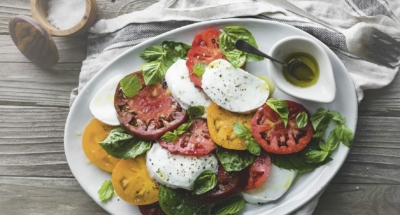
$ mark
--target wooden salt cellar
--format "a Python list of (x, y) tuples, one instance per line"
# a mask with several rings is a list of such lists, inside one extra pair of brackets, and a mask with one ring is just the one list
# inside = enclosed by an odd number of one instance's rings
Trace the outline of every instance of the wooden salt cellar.
[(30, 61), (39, 66), (43, 68), (50, 68), (58, 62), (59, 58), (58, 50), (55, 44), (53, 39), (47, 31), (39, 24), (35, 20), (31, 18), (26, 16), (19, 15), (9, 21), (9, 32), (12, 39), (14, 43), (17, 47)]

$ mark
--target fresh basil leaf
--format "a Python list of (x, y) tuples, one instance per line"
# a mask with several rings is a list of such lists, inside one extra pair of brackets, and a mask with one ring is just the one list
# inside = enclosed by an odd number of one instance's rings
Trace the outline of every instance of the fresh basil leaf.
[(313, 150), (308, 152), (305, 155), (305, 161), (308, 163), (319, 163), (323, 162), (326, 158), (330, 152), (324, 151)]
[(323, 137), (328, 126), (329, 126), (331, 119), (329, 115), (327, 113), (324, 118), (318, 123), (318, 126), (316, 132), (313, 136), (313, 138), (315, 138), (319, 139)]
[(138, 93), (142, 87), (142, 86), (137, 76), (128, 76), (130, 77), (125, 77), (120, 81), (120, 85), (124, 93), (127, 97), (132, 97)]
[(224, 166), (225, 170), (229, 172), (234, 171), (239, 171), (245, 168), (251, 164), (252, 164), (256, 156), (250, 153), (249, 151), (245, 150), (231, 150), (220, 147), (217, 146), (217, 148), (216, 153), (222, 165)]
[(168, 215), (203, 215), (209, 213), (210, 205), (197, 201), (193, 199), (188, 196), (188, 192), (181, 189), (172, 189), (165, 186), (161, 185), (159, 191), (159, 202), (160, 206), (164, 212)]
[(337, 111), (330, 111), (328, 112), (330, 116), (331, 115), (332, 120), (337, 124), (343, 124), (345, 122), (345, 118), (342, 118), (340, 113)]
[(169, 67), (170, 66), (167, 67), (163, 60), (159, 60), (161, 61), (153, 61), (145, 63), (141, 65), (141, 69), (143, 72), (143, 77), (146, 85), (156, 84), (157, 83), (161, 81), (164, 77), (166, 72)]
[(193, 72), (196, 76), (201, 77), (204, 73), (206, 69), (206, 64), (203, 62), (197, 62), (193, 68)]
[(183, 134), (190, 129), (190, 128), (193, 123), (193, 121), (189, 121), (191, 122), (185, 123), (181, 125), (177, 128), (176, 133), (178, 136)]
[(327, 158), (322, 162), (318, 163), (308, 163), (306, 162), (303, 154), (301, 153), (294, 153), (292, 154), (287, 154), (283, 155), (275, 154), (270, 154), (272, 161), (272, 163), (281, 168), (298, 171), (298, 173), (304, 173), (312, 171), (317, 168), (333, 160), (329, 157), (325, 157)]
[(164, 77), (168, 68), (180, 58), (186, 58), (187, 52), (191, 47), (188, 45), (183, 43), (171, 41), (163, 41), (161, 47), (150, 47), (146, 49), (141, 53), (141, 57), (148, 61), (140, 66), (142, 71), (143, 71), (143, 75), (146, 86), (147, 85), (155, 84), (161, 81)]
[[(317, 129), (320, 125), (321, 122), (326, 122), (326, 118), (328, 115), (328, 111), (322, 108), (319, 108), (313, 115), (311, 118), (312, 126), (313, 124), (314, 130), (318, 131), (317, 130)], [(328, 123), (329, 125), (329, 120)]]
[(319, 148), (323, 150), (324, 151), (329, 152), (330, 150), (330, 149), (327, 143), (324, 139), (320, 139), (319, 142)]
[(261, 150), (261, 149), (260, 145), (256, 142), (254, 138), (250, 138), (244, 143), (246, 143), (246, 147), (249, 152), (254, 155), (259, 156), (260, 156)]
[(235, 196), (221, 202), (215, 204), (211, 210), (211, 215), (226, 215), (235, 214), (242, 210), (244, 208), (245, 202), (243, 198), (239, 196)]
[(178, 57), (182, 59), (185, 59), (187, 55), (187, 53), (191, 48), (191, 46), (181, 42), (169, 41), (163, 41), (162, 44), (163, 51), (164, 50), (168, 52), (172, 52)]
[(146, 152), (150, 149), (152, 145), (151, 141), (147, 141), (141, 140), (135, 138), (131, 135), (126, 133), (122, 128), (118, 127), (110, 131), (110, 133), (107, 138), (103, 141), (99, 143), (106, 152), (110, 155), (116, 158), (122, 158), (126, 159), (130, 158), (134, 158)]
[(161, 47), (157, 46), (149, 46), (151, 47), (147, 47), (139, 56), (145, 60), (149, 61), (153, 61), (161, 58), (164, 54), (163, 49)]
[(306, 126), (308, 122), (308, 115), (304, 112), (299, 113), (296, 117), (296, 123), (298, 128), (302, 128)]
[(169, 131), (164, 134), (161, 138), (162, 141), (163, 139), (163, 141), (171, 143), (175, 141), (177, 137), (177, 131), (175, 130), (172, 132)]
[(217, 177), (215, 173), (209, 170), (207, 170), (203, 172), (195, 179), (193, 189), (194, 194), (199, 195), (203, 194), (212, 189), (216, 186), (217, 182)]
[(241, 39), (249, 43), (255, 47), (258, 48), (257, 44), (252, 34), (248, 30), (241, 26), (229, 26), (222, 29), (219, 38), (219, 47), (223, 53), (232, 64), (237, 68), (243, 66), (245, 62), (258, 61), (265, 59), (259, 56), (254, 55), (240, 52), (235, 48), (235, 44), (238, 39)]
[(329, 135), (328, 138), (327, 144), (327, 148), (328, 150), (326, 151), (330, 152), (334, 151), (338, 146), (340, 142), (336, 135), (336, 134), (335, 130), (332, 130)]
[(114, 192), (114, 188), (113, 188), (111, 180), (105, 180), (101, 187), (98, 191), (98, 195), (99, 199), (103, 202), (110, 200), (113, 196)]
[(347, 126), (343, 125), (336, 125), (335, 129), (334, 130), (337, 137), (339, 141), (340, 141), (349, 148), (353, 145), (352, 144), (354, 137), (353, 132)]
[(250, 129), (243, 125), (244, 124), (238, 123), (234, 123), (233, 126), (233, 131), (236, 136), (240, 138), (244, 138), (247, 139), (252, 137), (252, 135)]
[(281, 118), (284, 123), (285, 127), (286, 127), (288, 120), (288, 116), (289, 112), (287, 104), (284, 100), (280, 100), (273, 98), (271, 98), (267, 100), (266, 104), (277, 113)]
[(236, 68), (238, 68), (244, 65), (246, 61), (246, 53), (243, 52), (236, 49), (229, 51), (225, 53), (225, 55), (228, 61)]
[(204, 106), (191, 106), (187, 111), (187, 113), (190, 119), (200, 118), (204, 115), (205, 111), (205, 110)]

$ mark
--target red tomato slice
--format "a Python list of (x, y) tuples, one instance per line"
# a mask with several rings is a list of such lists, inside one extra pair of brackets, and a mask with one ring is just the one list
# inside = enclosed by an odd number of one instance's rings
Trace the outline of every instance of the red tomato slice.
[(118, 115), (118, 118), (123, 128), (132, 134), (143, 139), (155, 140), (161, 137), (164, 133), (175, 129), (187, 119), (186, 111), (179, 105), (167, 91), (167, 88), (165, 84), (161, 83), (145, 86), (141, 72), (136, 72), (127, 76), (137, 76), (142, 85), (142, 89), (134, 96), (130, 98), (127, 98), (118, 84), (114, 98), (114, 105)]
[(252, 164), (249, 169), (249, 176), (248, 183), (244, 190), (248, 190), (255, 189), (262, 185), (266, 180), (268, 177), (270, 170), (271, 165), (271, 161), (270, 157), (266, 152), (262, 151), (259, 157), (256, 158)]
[(246, 185), (249, 176), (248, 173), (248, 169), (245, 169), (239, 172), (227, 172), (224, 168), (222, 164), (219, 164), (217, 175), (217, 185), (211, 190), (203, 194), (199, 195), (194, 195), (193, 193), (193, 198), (203, 202), (209, 203), (213, 203), (222, 201), (231, 197), (242, 191)]
[(216, 149), (215, 145), (212, 139), (211, 139), (209, 131), (207, 127), (207, 123), (205, 119), (194, 119), (189, 131), (179, 136), (174, 142), (170, 143), (159, 139), (158, 142), (161, 146), (169, 151), (174, 154), (189, 155), (202, 156), (210, 153)]
[(140, 204), (139, 209), (142, 214), (143, 215), (166, 215), (162, 210), (159, 204), (159, 202), (157, 202), (152, 204), (146, 205), (141, 205)]
[[(295, 102), (286, 100), (288, 106), (289, 112), (287, 127), (284, 127), (284, 123), (276, 112), (267, 105), (265, 105), (258, 109), (252, 120), (252, 133), (255, 139), (265, 151), (277, 154), (288, 154), (297, 152), (303, 149), (310, 141), (314, 133), (314, 131), (310, 119), (311, 118), (309, 113), (304, 106)], [(308, 122), (306, 126), (302, 128), (298, 128), (296, 124), (296, 117), (300, 112), (305, 112), (308, 116)]]
[(187, 59), (186, 64), (189, 70), (189, 78), (197, 87), (201, 88), (202, 83), (201, 82), (201, 77), (199, 77), (193, 73), (193, 68), (197, 62), (202, 62), (207, 65), (211, 62), (217, 59), (226, 59), (219, 48), (218, 42), (219, 38), (220, 32), (212, 28), (210, 28), (196, 35), (192, 43), (192, 48), (188, 52), (187, 57), (188, 55), (188, 61)]

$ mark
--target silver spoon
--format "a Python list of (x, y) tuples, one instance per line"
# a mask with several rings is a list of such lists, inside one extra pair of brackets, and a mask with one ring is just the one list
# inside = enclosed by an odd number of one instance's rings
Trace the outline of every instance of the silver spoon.
[(302, 61), (301, 60), (296, 58), (291, 60), (287, 63), (285, 63), (270, 56), (262, 52), (250, 44), (243, 40), (239, 39), (240, 40), (237, 40), (235, 44), (235, 48), (241, 51), (248, 53), (253, 54), (267, 58), (273, 61), (281, 64), (288, 69), (288, 74), (294, 78), (295, 79), (301, 81), (310, 81), (314, 78), (314, 74), (310, 67)]

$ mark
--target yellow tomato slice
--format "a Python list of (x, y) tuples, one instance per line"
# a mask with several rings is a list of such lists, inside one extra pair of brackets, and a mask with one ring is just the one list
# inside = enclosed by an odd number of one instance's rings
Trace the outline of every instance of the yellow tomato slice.
[(220, 107), (213, 102), (207, 110), (207, 123), (208, 127), (211, 137), (215, 143), (223, 147), (228, 149), (241, 150), (246, 150), (245, 139), (236, 136), (233, 131), (233, 123), (240, 123), (244, 125), (251, 130), (251, 121), (254, 114), (241, 114), (228, 111)]
[(125, 201), (135, 205), (144, 205), (151, 204), (158, 201), (159, 187), (150, 177), (146, 167), (145, 155), (141, 155), (133, 159), (122, 160), (117, 164), (112, 173), (112, 184), (114, 188), (116, 193)]
[(113, 157), (107, 154), (107, 153), (98, 143), (106, 139), (108, 135), (113, 128), (113, 127), (104, 124), (97, 119), (93, 119), (87, 126), (83, 134), (82, 141), (82, 147), (84, 152), (86, 156), (93, 164), (102, 169), (108, 172), (112, 172), (112, 171), (115, 166), (119, 161), (119, 159)]

